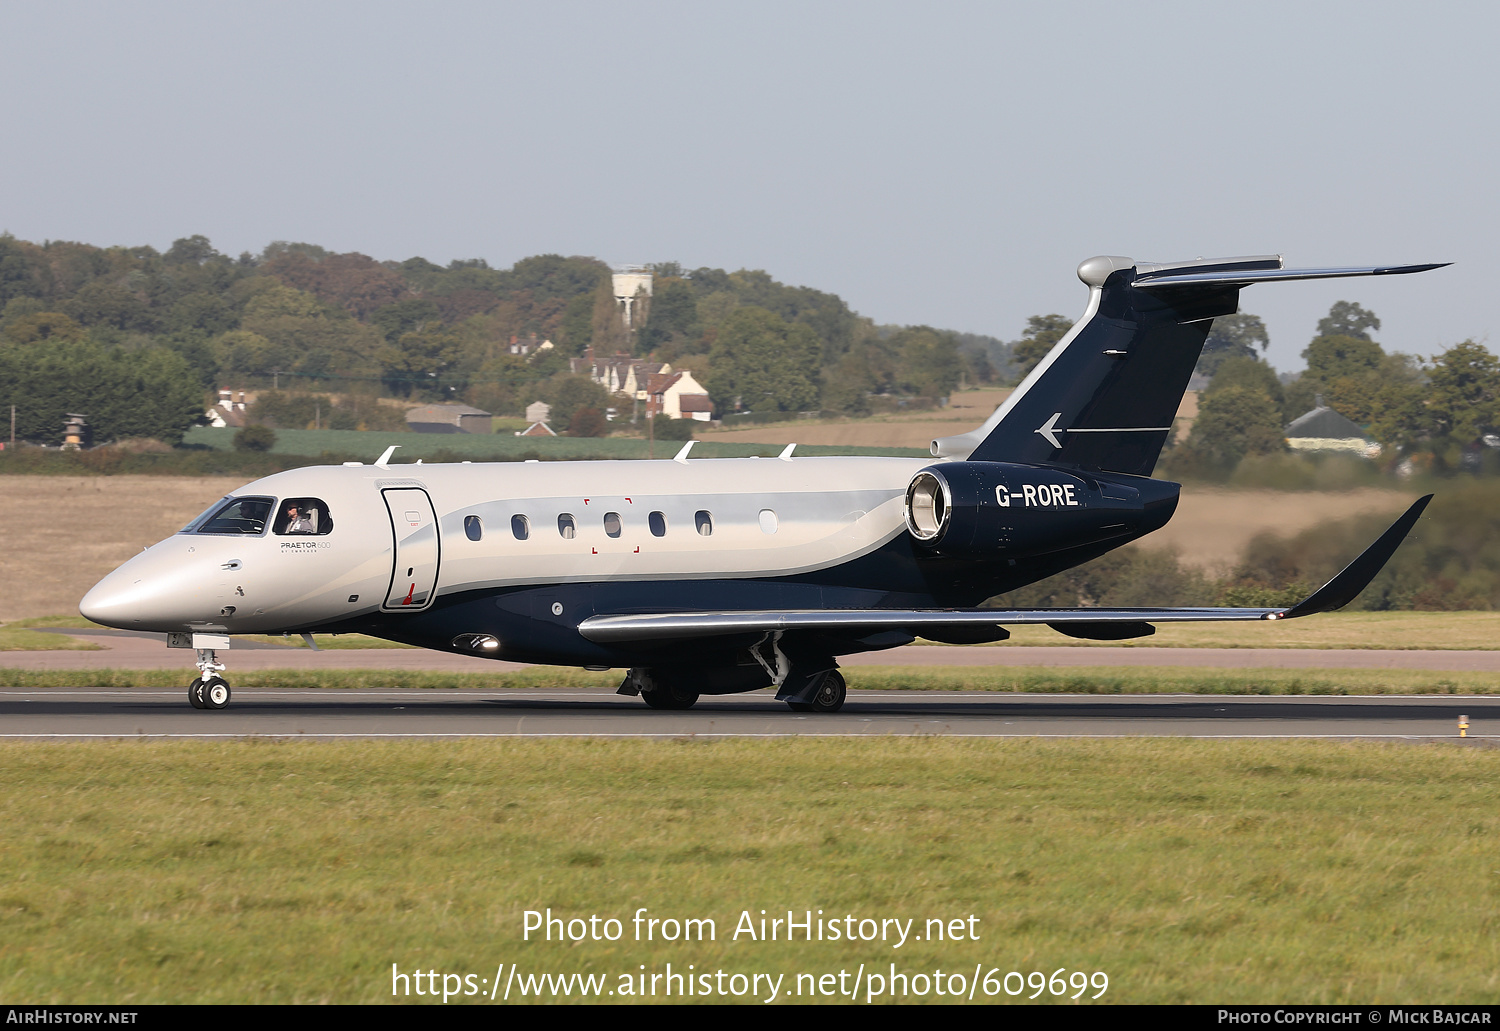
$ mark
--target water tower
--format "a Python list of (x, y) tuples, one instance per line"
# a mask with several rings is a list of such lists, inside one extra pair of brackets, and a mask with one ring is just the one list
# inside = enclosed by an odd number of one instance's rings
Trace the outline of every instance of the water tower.
[(624, 265), (617, 268), (613, 275), (613, 292), (617, 301), (623, 304), (625, 327), (629, 330), (633, 328), (634, 306), (638, 293), (643, 291), (646, 298), (651, 297), (653, 275), (651, 270), (644, 266)]

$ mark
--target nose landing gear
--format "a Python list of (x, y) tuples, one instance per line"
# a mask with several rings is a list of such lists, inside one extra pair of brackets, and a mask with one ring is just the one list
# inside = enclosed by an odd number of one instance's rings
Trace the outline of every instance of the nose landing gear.
[(188, 700), (195, 709), (223, 709), (229, 704), (231, 693), (229, 684), (218, 674), (227, 668), (217, 660), (215, 649), (195, 649), (198, 658), (197, 665), (201, 675), (192, 681), (188, 688)]

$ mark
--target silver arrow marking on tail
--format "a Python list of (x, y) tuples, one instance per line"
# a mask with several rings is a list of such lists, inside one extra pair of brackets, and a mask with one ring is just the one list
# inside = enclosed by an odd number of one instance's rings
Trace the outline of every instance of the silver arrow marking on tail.
[(1054, 414), (1048, 421), (1034, 431), (1043, 436), (1055, 448), (1060, 448), (1061, 444), (1056, 434), (1058, 430), (1057, 423), (1061, 416), (1060, 412)]
[(1085, 433), (1122, 433), (1145, 432), (1166, 432), (1171, 430), (1171, 426), (1159, 427), (1108, 427), (1086, 428), (1065, 428), (1056, 426), (1062, 413), (1055, 413), (1048, 421), (1034, 431), (1049, 441), (1054, 448), (1060, 448), (1061, 444), (1056, 434), (1062, 432)]

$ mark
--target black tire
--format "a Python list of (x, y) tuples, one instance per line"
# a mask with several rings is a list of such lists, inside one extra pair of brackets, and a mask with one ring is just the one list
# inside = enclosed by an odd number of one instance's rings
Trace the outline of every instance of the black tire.
[(188, 699), (193, 708), (199, 709), (203, 709), (207, 707), (202, 695), (203, 681), (199, 678), (192, 681), (188, 688)]
[(216, 710), (226, 708), (230, 701), (231, 695), (229, 684), (221, 678), (214, 677), (204, 682), (200, 692), (206, 708)]
[(642, 692), (641, 696), (648, 706), (661, 710), (688, 710), (698, 701), (699, 693), (685, 693), (664, 689), (647, 692)]
[(810, 705), (812, 711), (823, 713), (834, 713), (839, 711), (844, 704), (847, 694), (847, 688), (845, 680), (837, 670), (830, 670), (824, 677)]

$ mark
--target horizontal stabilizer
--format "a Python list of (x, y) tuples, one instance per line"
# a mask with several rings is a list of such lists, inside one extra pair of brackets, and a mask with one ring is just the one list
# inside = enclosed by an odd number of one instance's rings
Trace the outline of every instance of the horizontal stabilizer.
[(1303, 269), (1263, 268), (1259, 269), (1223, 268), (1200, 271), (1185, 271), (1180, 268), (1168, 268), (1158, 272), (1139, 272), (1132, 282), (1133, 286), (1146, 289), (1189, 286), (1243, 286), (1261, 282), (1411, 274), (1440, 268), (1452, 263), (1419, 264), (1387, 266), (1332, 267)]
[[(882, 609), (767, 610), (600, 615), (583, 620), (578, 630), (586, 639), (602, 644), (645, 644), (683, 639), (771, 633), (812, 633), (853, 637), (898, 629), (919, 637), (931, 632), (1010, 625), (1047, 624), (1065, 635), (1101, 640), (1143, 636), (1152, 632), (1147, 624), (1173, 622), (1245, 621), (1294, 618), (1342, 608), (1361, 593), (1395, 552), (1433, 497), (1429, 494), (1416, 501), (1381, 537), (1318, 591), (1291, 608), (1067, 608), (962, 610)], [(1118, 624), (1113, 631), (1105, 624)]]

